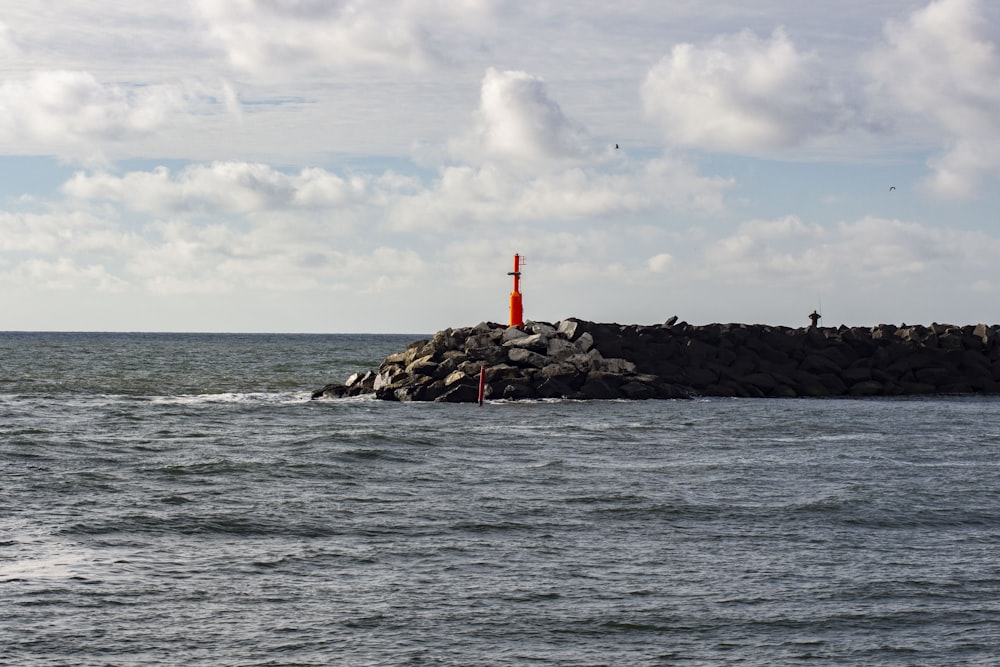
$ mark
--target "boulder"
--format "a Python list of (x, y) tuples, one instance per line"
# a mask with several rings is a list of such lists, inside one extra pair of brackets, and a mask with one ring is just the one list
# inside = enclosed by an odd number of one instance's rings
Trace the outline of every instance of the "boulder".
[(521, 400), (534, 398), (538, 395), (533, 385), (526, 382), (511, 382), (504, 384), (499, 396), (506, 400)]
[(585, 353), (591, 350), (594, 345), (594, 337), (588, 332), (584, 332), (574, 341), (577, 348), (581, 353)]
[(544, 365), (539, 372), (541, 377), (547, 379), (556, 377), (565, 378), (569, 378), (579, 374), (578, 367), (571, 363), (567, 362), (557, 362)]
[(515, 327), (507, 327), (501, 335), (501, 342), (506, 343), (515, 339), (527, 337), (529, 334)]
[(312, 392), (311, 397), (312, 399), (323, 398), (340, 398), (348, 395), (349, 388), (347, 385), (339, 383), (330, 383), (319, 389)]
[(507, 350), (507, 359), (513, 364), (519, 366), (529, 366), (537, 368), (541, 368), (549, 364), (550, 359), (544, 355), (525, 348), (517, 347), (513, 347)]
[(599, 370), (609, 373), (616, 374), (631, 374), (636, 372), (636, 364), (625, 359), (617, 358), (599, 360), (597, 364)]
[(547, 352), (549, 341), (549, 335), (539, 333), (516, 338), (503, 342), (503, 346), (513, 349), (525, 349), (540, 353)]
[(551, 324), (543, 322), (538, 322), (530, 321), (526, 323), (524, 329), (533, 334), (538, 334), (548, 336), (550, 336), (556, 333), (556, 328)]
[(546, 378), (538, 384), (536, 393), (539, 398), (565, 398), (577, 396), (579, 386), (566, 381), (565, 377), (552, 377)]
[(465, 382), (469, 376), (464, 372), (460, 370), (456, 370), (448, 375), (443, 381), (443, 384), (446, 388), (456, 384)]
[(568, 319), (562, 321), (557, 324), (557, 332), (570, 341), (575, 341), (579, 334), (581, 334), (585, 331), (581, 328), (581, 321), (576, 319)]
[(657, 390), (652, 386), (648, 384), (634, 380), (622, 384), (619, 388), (620, 394), (625, 398), (636, 400), (646, 400), (656, 398), (658, 394)]
[(465, 403), (478, 402), (478, 384), (461, 383), (457, 383), (444, 392), (436, 397), (432, 400), (439, 402), (456, 403)]
[(550, 338), (547, 347), (545, 355), (557, 360), (564, 360), (580, 352), (580, 348), (576, 345), (563, 338)]
[(597, 371), (593, 371), (587, 374), (587, 378), (579, 389), (578, 394), (580, 398), (605, 400), (608, 399), (620, 398), (621, 396), (619, 389), (622, 383), (622, 378), (618, 375)]
[(434, 358), (430, 355), (425, 355), (415, 360), (404, 368), (407, 373), (412, 376), (420, 376), (418, 375), (433, 376), (436, 372), (439, 364), (431, 359)]

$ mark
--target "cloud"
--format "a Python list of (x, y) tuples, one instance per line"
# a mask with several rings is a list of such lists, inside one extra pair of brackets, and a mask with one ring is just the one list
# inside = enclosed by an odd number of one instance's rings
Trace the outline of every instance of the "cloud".
[(15, 255), (21, 254), (32, 255), (36, 254), (57, 256), (87, 254), (104, 255), (125, 252), (130, 246), (131, 238), (128, 233), (118, 229), (108, 216), (80, 210), (73, 210), (68, 212), (24, 213), (0, 211), (0, 252)]
[(910, 15), (905, 22), (888, 22), (885, 29), (885, 43), (864, 58), (868, 73), (873, 80), (873, 95), (887, 95), (895, 110), (931, 121), (947, 136), (942, 152), (928, 163), (933, 173), (929, 182), (931, 189), (941, 196), (960, 198), (972, 195), (986, 176), (1000, 176), (1000, 154), (994, 148), (1000, 141), (1000, 86), (1000, 56), (995, 42), (986, 37), (987, 22), (977, 0), (937, 0)]
[[(318, 71), (361, 67), (420, 70), (442, 59), (435, 46), (429, 27), (436, 15), (444, 9), (442, 3), (395, 0), (377, 3), (331, 2), (324, 0), (283, 1), (279, 0), (201, 0), (194, 5), (205, 23), (209, 37), (222, 48), (234, 68), (257, 73), (290, 69)], [(489, 3), (470, 2), (456, 4), (450, 11), (477, 14)]]
[(127, 86), (102, 83), (86, 71), (56, 70), (36, 72), (25, 78), (0, 81), (0, 140), (9, 146), (21, 147), (22, 152), (54, 153), (66, 157), (75, 157), (101, 151), (107, 142), (119, 145), (178, 123), (206, 102), (209, 95), (205, 88), (196, 84)]
[(661, 158), (635, 164), (620, 172), (609, 173), (597, 170), (575, 167), (538, 174), (528, 174), (493, 163), (478, 167), (466, 165), (442, 168), (439, 179), (424, 190), (399, 198), (390, 212), (390, 220), (396, 229), (445, 229), (468, 223), (510, 223), (516, 221), (536, 221), (589, 220), (617, 216), (627, 216), (664, 209), (703, 213), (718, 213), (724, 208), (723, 194), (732, 183), (726, 179), (701, 177), (692, 166), (680, 160)]
[(9, 27), (2, 21), (0, 21), (0, 57), (8, 57), (12, 58), (20, 55), (21, 50), (16, 41)]
[(971, 275), (992, 271), (993, 258), (1000, 249), (1000, 240), (975, 232), (932, 228), (918, 223), (874, 217), (867, 217), (830, 228), (805, 223), (795, 216), (769, 221), (750, 221), (741, 225), (735, 233), (713, 242), (704, 249), (704, 265), (701, 270), (704, 276), (726, 276), (746, 282), (761, 284), (780, 284), (786, 282), (798, 284), (827, 285), (867, 283), (872, 285), (889, 280), (904, 280), (946, 272), (952, 275), (958, 265)]
[(425, 269), (424, 262), (414, 250), (377, 244), (367, 249), (361, 244), (353, 244), (350, 250), (339, 250), (337, 235), (315, 234), (310, 230), (271, 221), (261, 222), (242, 229), (221, 225), (198, 226), (187, 221), (174, 220), (151, 224), (146, 244), (130, 253), (123, 272), (137, 279), (153, 293), (162, 294), (201, 293), (210, 294), (243, 292), (249, 289), (275, 293), (348, 289), (360, 292), (373, 291), (412, 286)]
[(72, 258), (60, 257), (53, 260), (31, 258), (6, 271), (0, 272), (0, 281), (17, 285), (29, 285), (34, 289), (79, 292), (95, 291), (109, 293), (124, 292), (128, 286), (127, 282), (112, 274), (101, 264), (79, 265)]
[(441, 230), (468, 223), (510, 223), (518, 221), (552, 221), (590, 219), (621, 215), (633, 215), (659, 209), (717, 213), (723, 209), (723, 192), (732, 184), (728, 179), (702, 177), (688, 162), (668, 156), (634, 162), (606, 146), (598, 148), (586, 128), (566, 115), (542, 79), (521, 71), (501, 71), (490, 68), (482, 79), (480, 102), (473, 128), (450, 144), (452, 155), (460, 163), (441, 167), (436, 182), (399, 197), (388, 212), (394, 228)]
[(488, 223), (577, 220), (637, 214), (664, 209), (713, 214), (723, 210), (723, 194), (731, 184), (727, 179), (702, 177), (685, 161), (665, 157), (623, 165), (618, 171), (608, 172), (593, 168), (571, 166), (534, 173), (491, 161), (479, 166), (461, 165), (442, 167), (436, 180), (429, 183), (390, 171), (377, 175), (341, 176), (321, 168), (305, 168), (288, 174), (265, 164), (233, 161), (189, 165), (175, 172), (165, 167), (119, 175), (104, 171), (79, 171), (62, 186), (63, 193), (79, 201), (106, 202), (153, 215), (220, 214), (257, 217), (263, 214), (294, 216), (299, 212), (336, 213), (342, 225), (382, 218), (399, 231), (452, 229), (469, 222)]
[(163, 166), (150, 171), (136, 171), (120, 176), (106, 172), (77, 172), (63, 187), (64, 192), (75, 198), (116, 202), (138, 211), (157, 213), (188, 211), (247, 213), (286, 209), (330, 209), (377, 201), (383, 186), (390, 189), (408, 186), (408, 181), (389, 173), (382, 179), (361, 176), (344, 178), (320, 168), (304, 168), (296, 173), (284, 173), (266, 164), (231, 161), (189, 165), (175, 173)]
[(672, 255), (668, 253), (661, 253), (650, 257), (647, 261), (648, 270), (654, 273), (663, 273), (668, 271), (674, 266), (674, 259)]
[(720, 36), (705, 45), (679, 44), (647, 74), (642, 90), (646, 114), (661, 125), (668, 141), (675, 145), (724, 152), (753, 154), (787, 148), (839, 131), (849, 124), (857, 111), (849, 96), (835, 86), (823, 62), (816, 53), (799, 51), (782, 28), (777, 28), (767, 40), (747, 30), (735, 35)]
[(542, 79), (521, 71), (499, 71), (491, 67), (486, 73), (482, 82), (477, 126), (470, 136), (452, 143), (454, 154), (472, 161), (497, 160), (519, 163), (545, 163), (555, 161), (579, 161), (594, 157), (591, 145), (592, 141), (583, 127), (566, 116), (557, 102), (551, 98)]

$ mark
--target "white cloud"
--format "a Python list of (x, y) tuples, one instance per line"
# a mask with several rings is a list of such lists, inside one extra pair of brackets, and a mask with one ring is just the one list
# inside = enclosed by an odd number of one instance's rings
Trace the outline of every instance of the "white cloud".
[(20, 55), (20, 49), (9, 27), (2, 21), (0, 21), (0, 57), (7, 57), (11, 58)]
[(113, 275), (101, 264), (80, 265), (69, 257), (60, 257), (53, 260), (38, 258), (31, 258), (20, 263), (8, 270), (0, 273), (0, 281), (20, 286), (30, 286), (35, 290), (45, 290), (83, 292), (93, 291), (109, 293), (122, 292), (128, 288), (127, 282)]
[(169, 221), (153, 224), (146, 243), (129, 256), (124, 272), (136, 278), (152, 292), (158, 294), (229, 294), (250, 290), (271, 293), (291, 293), (315, 290), (324, 291), (348, 289), (362, 293), (411, 286), (424, 270), (424, 261), (411, 249), (377, 245), (369, 249), (356, 245), (340, 251), (337, 236), (311, 234), (311, 230), (295, 228), (283, 232), (272, 224), (260, 223), (243, 230), (221, 225), (199, 226), (183, 221)]
[(757, 153), (790, 147), (841, 130), (855, 115), (854, 104), (833, 83), (830, 75), (818, 54), (799, 50), (780, 27), (766, 40), (749, 31), (718, 37), (705, 45), (679, 44), (648, 73), (642, 91), (647, 114), (661, 125), (668, 141), (676, 145), (733, 153)]
[(320, 168), (306, 168), (288, 174), (265, 164), (230, 161), (190, 165), (174, 172), (165, 167), (122, 174), (79, 171), (63, 185), (62, 191), (76, 200), (109, 203), (152, 215), (223, 214), (260, 218), (263, 213), (289, 217), (305, 211), (336, 213), (341, 226), (386, 219), (398, 230), (447, 230), (470, 222), (500, 224), (522, 221), (583, 220), (613, 216), (632, 216), (662, 209), (714, 214), (723, 210), (723, 193), (732, 183), (726, 179), (701, 177), (689, 163), (667, 157), (634, 163), (622, 161), (618, 170), (609, 172), (593, 167), (548, 168), (537, 173), (492, 161), (479, 166), (458, 165), (442, 168), (438, 179), (430, 183), (389, 171), (379, 175), (341, 176)]
[(532, 175), (491, 163), (479, 167), (459, 166), (443, 168), (437, 182), (425, 190), (399, 200), (390, 212), (390, 220), (397, 229), (444, 229), (467, 223), (509, 223), (515, 221), (593, 220), (611, 216), (627, 216), (661, 209), (702, 213), (717, 213), (723, 209), (723, 193), (731, 183), (725, 179), (701, 177), (689, 164), (674, 159), (663, 158), (633, 165), (616, 174), (592, 169), (572, 168)]
[(510, 223), (519, 221), (578, 220), (637, 214), (662, 209), (717, 213), (723, 209), (723, 191), (732, 184), (728, 179), (701, 177), (691, 164), (669, 156), (636, 162), (607, 146), (597, 149), (586, 128), (570, 119), (549, 93), (544, 80), (521, 71), (500, 71), (490, 68), (483, 78), (475, 128), (451, 143), (452, 153), (463, 162), (440, 168), (437, 182), (396, 199), (388, 214), (396, 230), (426, 229), (440, 230), (470, 223)]
[(992, 271), (993, 258), (1000, 249), (1000, 241), (980, 233), (938, 229), (893, 219), (867, 217), (830, 228), (806, 224), (794, 216), (772, 221), (750, 221), (741, 225), (735, 233), (711, 243), (704, 251), (706, 263), (702, 270), (704, 276), (726, 276), (750, 283), (763, 284), (788, 281), (798, 284), (825, 285), (901, 280), (962, 270), (971, 274)]
[(488, 159), (514, 162), (523, 168), (526, 164), (559, 161), (580, 161), (594, 157), (591, 145), (592, 141), (583, 127), (566, 116), (557, 102), (551, 98), (543, 80), (522, 71), (499, 71), (490, 67), (482, 81), (478, 125), (471, 135), (452, 144), (453, 150), (457, 155), (473, 161)]
[(885, 44), (871, 53), (865, 60), (876, 94), (887, 93), (895, 108), (905, 114), (912, 114), (936, 124), (945, 133), (944, 152), (929, 162), (932, 172), (930, 188), (942, 196), (967, 197), (976, 191), (985, 176), (1000, 176), (1000, 154), (994, 149), (1000, 142), (1000, 85), (1000, 56), (996, 43), (987, 37), (988, 24), (978, 0), (937, 0), (912, 14), (905, 22), (889, 22), (885, 29)]
[(333, 2), (314, 0), (287, 2), (276, 0), (199, 0), (195, 5), (211, 38), (217, 42), (235, 68), (257, 73), (291, 69), (320, 71), (356, 67), (397, 68), (418, 71), (441, 59), (430, 28), (442, 11), (466, 13), (475, 16), (487, 10), (489, 3), (471, 1), (450, 6), (436, 2), (412, 2), (401, 0), (375, 3)]
[(649, 270), (654, 273), (663, 273), (668, 271), (674, 266), (674, 259), (672, 255), (668, 253), (661, 253), (647, 259), (647, 265)]
[(14, 254), (68, 255), (78, 254), (116, 254), (128, 248), (131, 242), (130, 234), (116, 228), (116, 224), (105, 216), (79, 210), (37, 214), (0, 211), (0, 252)]
[(64, 192), (79, 199), (103, 200), (121, 203), (134, 210), (156, 213), (191, 211), (250, 213), (271, 210), (337, 208), (377, 201), (382, 188), (406, 187), (408, 181), (388, 173), (384, 179), (361, 177), (343, 178), (319, 168), (303, 168), (297, 173), (287, 174), (265, 164), (240, 162), (217, 162), (187, 166), (174, 174), (167, 167), (159, 167), (151, 171), (134, 171), (121, 176), (105, 172), (77, 172), (63, 187)]
[(205, 103), (211, 91), (197, 84), (127, 86), (103, 83), (86, 71), (57, 70), (36, 72), (25, 78), (0, 81), (0, 140), (25, 152), (54, 153), (61, 156), (78, 157), (102, 153), (108, 143), (119, 145), (189, 119), (192, 112)]

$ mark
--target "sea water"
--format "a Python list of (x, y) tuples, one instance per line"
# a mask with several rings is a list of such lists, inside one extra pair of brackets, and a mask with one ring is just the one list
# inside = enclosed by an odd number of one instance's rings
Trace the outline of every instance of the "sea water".
[(1000, 399), (973, 397), (844, 400), (750, 399), (489, 402), (485, 405), (381, 402), (368, 397), (312, 401), (310, 391), (376, 365), (418, 336), (5, 333), (0, 342), (0, 665), (993, 665), (1000, 662)]

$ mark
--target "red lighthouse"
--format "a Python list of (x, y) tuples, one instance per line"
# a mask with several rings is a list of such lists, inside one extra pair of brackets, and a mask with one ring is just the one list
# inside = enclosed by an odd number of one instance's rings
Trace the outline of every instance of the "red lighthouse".
[(510, 327), (524, 327), (523, 316), (522, 296), (519, 290), (520, 268), (520, 255), (514, 254), (514, 271), (507, 274), (513, 276), (513, 290), (510, 296)]

